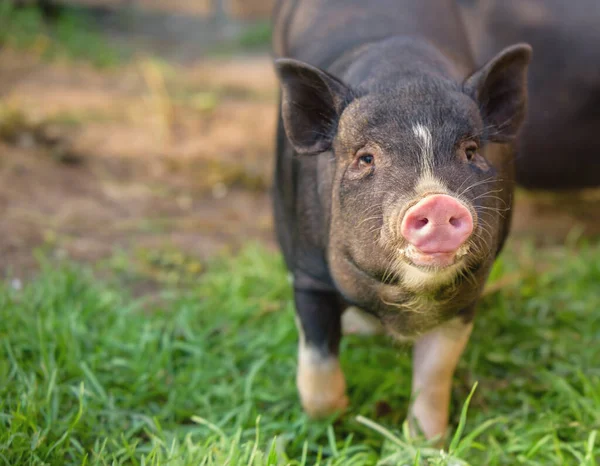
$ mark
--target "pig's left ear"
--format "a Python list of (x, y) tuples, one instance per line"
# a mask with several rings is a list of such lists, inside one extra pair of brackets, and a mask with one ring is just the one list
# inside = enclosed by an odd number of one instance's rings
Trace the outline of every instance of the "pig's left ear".
[(516, 44), (503, 50), (479, 70), (469, 77), (463, 84), (464, 91), (478, 103), (486, 126), (489, 130), (489, 140), (496, 142), (506, 142), (514, 139), (526, 116), (527, 98), (527, 69), (531, 58), (532, 50), (528, 44)]
[(329, 73), (297, 60), (289, 59), (278, 59), (275, 63), (282, 86), (282, 116), (286, 134), (297, 152), (301, 154), (316, 154), (330, 149), (336, 132), (339, 117), (351, 98), (351, 91), (344, 83)]

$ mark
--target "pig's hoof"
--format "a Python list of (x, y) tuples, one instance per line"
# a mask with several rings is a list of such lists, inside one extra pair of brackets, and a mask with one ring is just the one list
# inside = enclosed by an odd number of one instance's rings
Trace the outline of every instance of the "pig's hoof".
[(319, 419), (327, 417), (334, 414), (340, 413), (346, 410), (349, 404), (348, 397), (344, 394), (337, 397), (324, 396), (328, 394), (321, 394), (318, 396), (307, 398), (302, 398), (302, 404), (304, 410), (308, 416), (314, 419)]
[(297, 385), (303, 408), (308, 415), (313, 418), (322, 418), (345, 410), (348, 405), (348, 399), (345, 394), (346, 386), (344, 377), (337, 358), (333, 357), (323, 359), (314, 354), (310, 357), (310, 352), (305, 352), (300, 358), (297, 376)]
[(408, 420), (410, 433), (413, 438), (424, 437), (429, 441), (433, 441), (433, 445), (441, 448), (445, 444), (447, 428), (447, 415), (441, 410), (430, 410), (428, 406), (415, 406), (409, 414)]
[(365, 312), (354, 306), (347, 308), (342, 315), (342, 331), (344, 335), (352, 335), (350, 334), (370, 336), (371, 335), (378, 335), (384, 333), (384, 329), (380, 321), (375, 317)]

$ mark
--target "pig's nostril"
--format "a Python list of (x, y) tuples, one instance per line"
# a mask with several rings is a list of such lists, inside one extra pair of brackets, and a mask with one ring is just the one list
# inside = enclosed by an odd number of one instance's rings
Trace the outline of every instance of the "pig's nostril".
[(462, 223), (460, 218), (452, 217), (449, 219), (449, 223), (453, 226), (459, 228), (461, 224)]
[(415, 227), (418, 229), (420, 229), (427, 225), (429, 222), (430, 221), (426, 218), (423, 218), (416, 221)]

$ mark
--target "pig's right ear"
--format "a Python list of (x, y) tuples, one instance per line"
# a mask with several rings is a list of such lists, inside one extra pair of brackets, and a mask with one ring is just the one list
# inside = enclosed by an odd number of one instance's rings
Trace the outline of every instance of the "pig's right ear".
[(282, 115), (286, 134), (297, 152), (301, 154), (315, 154), (330, 150), (340, 115), (351, 99), (352, 94), (349, 88), (337, 78), (322, 70), (297, 60), (291, 59), (277, 59), (275, 64), (282, 86)]

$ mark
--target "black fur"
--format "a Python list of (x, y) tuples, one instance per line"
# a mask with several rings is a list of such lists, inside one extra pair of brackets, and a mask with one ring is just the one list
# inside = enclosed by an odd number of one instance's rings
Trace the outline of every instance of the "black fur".
[(600, 2), (596, 0), (462, 0), (464, 22), (475, 53), (477, 64), (483, 64), (500, 48), (519, 41), (528, 41), (536, 52), (529, 71), (529, 113), (519, 137), (519, 157), (516, 162), (517, 181), (525, 187), (554, 190), (593, 187), (600, 187), (600, 63)]
[[(413, 337), (462, 313), (470, 317), (493, 261), (508, 234), (510, 204), (512, 198), (513, 140), (525, 115), (526, 99), (525, 74), (531, 51), (525, 44), (506, 49), (477, 71), (454, 3), (446, 0), (305, 0), (301, 2), (282, 0), (276, 8), (274, 49), (281, 58), (276, 63), (282, 86), (282, 109), (278, 128), (274, 199), (277, 234), (294, 281), (297, 310), (305, 333), (310, 333), (313, 345), (337, 352), (339, 302), (355, 304), (377, 316), (397, 333)], [(381, 232), (412, 199), (422, 170), (422, 141), (413, 133), (416, 124), (424, 125), (432, 132), (433, 172), (453, 194), (461, 195), (480, 221), (478, 235), (462, 272), (433, 288), (416, 292), (405, 287), (401, 274), (394, 271), (398, 238), (382, 245)], [(481, 163), (466, 162), (457, 156), (457, 148), (467, 139), (478, 143)], [(356, 171), (356, 156), (366, 149), (374, 153), (376, 162), (371, 172)], [(425, 313), (415, 307), (419, 300), (431, 304)]]

